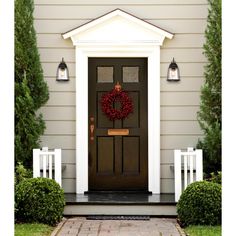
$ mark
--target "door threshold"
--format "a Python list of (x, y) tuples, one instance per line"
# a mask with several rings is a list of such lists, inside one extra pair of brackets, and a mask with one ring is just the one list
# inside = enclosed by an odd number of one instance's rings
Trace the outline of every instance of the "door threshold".
[(152, 192), (148, 191), (107, 191), (101, 190), (103, 191), (96, 191), (92, 190), (90, 191), (85, 191), (84, 193), (85, 195), (92, 194), (147, 194), (152, 195)]

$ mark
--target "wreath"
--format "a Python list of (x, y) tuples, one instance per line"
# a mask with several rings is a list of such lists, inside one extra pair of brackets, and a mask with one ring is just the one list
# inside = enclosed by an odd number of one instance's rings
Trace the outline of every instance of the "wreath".
[[(128, 95), (128, 93), (122, 90), (118, 82), (114, 89), (103, 95), (102, 94), (101, 100), (101, 104), (102, 112), (111, 120), (119, 120), (127, 118), (128, 115), (133, 112), (133, 103), (131, 99)], [(121, 106), (120, 105), (120, 109), (117, 109), (113, 108), (113, 104), (116, 102), (120, 102)]]

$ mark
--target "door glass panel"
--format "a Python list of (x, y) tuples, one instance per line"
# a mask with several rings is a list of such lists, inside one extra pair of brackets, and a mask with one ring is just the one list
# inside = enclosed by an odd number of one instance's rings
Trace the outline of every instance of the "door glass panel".
[(100, 83), (113, 83), (113, 67), (111, 66), (107, 67), (109, 66), (103, 66), (101, 67), (97, 67), (97, 82)]
[(130, 83), (139, 82), (139, 67), (135, 66), (137, 67), (123, 67), (123, 82)]

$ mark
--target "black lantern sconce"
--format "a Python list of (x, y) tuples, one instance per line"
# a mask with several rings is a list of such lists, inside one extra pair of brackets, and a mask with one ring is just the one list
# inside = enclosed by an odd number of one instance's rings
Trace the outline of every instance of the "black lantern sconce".
[(169, 66), (167, 74), (167, 81), (180, 81), (180, 74), (178, 66), (175, 61), (174, 58), (173, 59)]
[(62, 60), (59, 65), (57, 69), (57, 73), (56, 80), (59, 81), (69, 81), (69, 73), (68, 68), (65, 62), (64, 63), (64, 58), (62, 58)]

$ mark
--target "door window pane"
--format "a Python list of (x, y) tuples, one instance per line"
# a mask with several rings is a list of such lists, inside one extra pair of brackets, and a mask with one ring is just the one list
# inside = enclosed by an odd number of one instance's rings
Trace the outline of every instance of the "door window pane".
[(123, 82), (130, 83), (139, 82), (139, 67), (135, 66), (137, 67), (123, 67)]
[(113, 68), (112, 66), (108, 67), (103, 66), (101, 67), (97, 67), (97, 82), (100, 83), (113, 83)]

